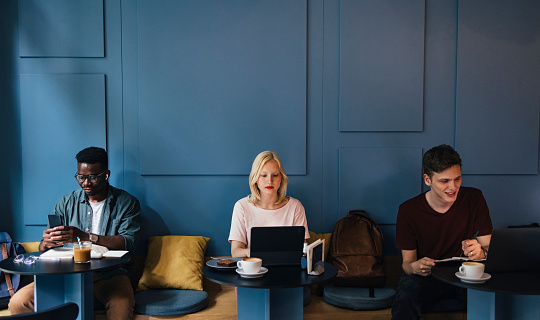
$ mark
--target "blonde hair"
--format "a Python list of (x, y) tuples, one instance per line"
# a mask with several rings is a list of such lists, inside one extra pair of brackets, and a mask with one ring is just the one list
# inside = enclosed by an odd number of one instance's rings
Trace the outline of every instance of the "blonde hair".
[(288, 181), (288, 178), (283, 169), (282, 163), (280, 159), (276, 153), (271, 151), (264, 151), (257, 155), (253, 163), (251, 171), (249, 178), (249, 182), (250, 188), (252, 193), (249, 195), (248, 200), (249, 202), (254, 203), (261, 199), (260, 195), (260, 191), (257, 184), (260, 172), (265, 164), (269, 161), (274, 160), (278, 165), (282, 180), (281, 179), (281, 184), (277, 192), (278, 198), (275, 204), (281, 203), (286, 197), (286, 193)]

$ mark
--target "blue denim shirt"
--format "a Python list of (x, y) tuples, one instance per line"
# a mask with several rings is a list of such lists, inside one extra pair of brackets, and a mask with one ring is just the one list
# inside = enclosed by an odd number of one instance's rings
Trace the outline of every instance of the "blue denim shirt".
[[(99, 235), (112, 236), (119, 235), (124, 237), (125, 245), (125, 250), (129, 251), (133, 254), (139, 240), (141, 217), (141, 210), (139, 202), (136, 198), (127, 192), (109, 185), (108, 188), (108, 194), (104, 204), (100, 224), (100, 230)], [(53, 213), (60, 216), (63, 224), (67, 226), (73, 226), (78, 228), (85, 232), (90, 232), (92, 223), (92, 209), (83, 189), (78, 189), (64, 196), (57, 202)]]

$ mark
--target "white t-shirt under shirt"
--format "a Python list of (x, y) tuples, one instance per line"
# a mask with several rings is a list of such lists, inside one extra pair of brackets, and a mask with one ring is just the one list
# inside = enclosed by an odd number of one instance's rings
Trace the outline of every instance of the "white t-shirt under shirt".
[(97, 203), (89, 202), (92, 208), (92, 222), (91, 233), (100, 235), (100, 222), (102, 214), (104, 204), (106, 199)]
[(309, 238), (308, 226), (304, 208), (299, 200), (289, 197), (288, 203), (278, 209), (270, 210), (257, 207), (252, 203), (248, 202), (248, 196), (237, 201), (234, 207), (229, 238), (229, 242), (234, 241), (239, 241), (247, 245), (247, 248), (250, 248), (251, 233), (251, 227), (270, 226), (305, 226), (305, 239)]

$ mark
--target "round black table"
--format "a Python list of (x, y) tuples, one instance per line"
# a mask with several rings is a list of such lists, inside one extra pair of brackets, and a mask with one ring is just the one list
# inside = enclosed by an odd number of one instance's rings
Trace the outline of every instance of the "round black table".
[(301, 266), (272, 266), (268, 267), (268, 272), (259, 278), (244, 278), (237, 274), (234, 269), (218, 269), (207, 266), (203, 269), (203, 273), (206, 278), (217, 283), (237, 287), (237, 319), (303, 319), (303, 287), (322, 283), (332, 280), (337, 274), (337, 270), (331, 263), (324, 262), (325, 272), (320, 276), (308, 275), (306, 270), (299, 267)]
[(468, 289), (467, 294), (467, 320), (484, 319), (540, 319), (540, 272), (515, 272), (491, 273), (491, 278), (483, 283), (476, 284), (463, 282), (455, 275), (459, 268), (462, 262), (446, 262), (438, 263), (432, 270), (432, 275), (436, 278), (444, 282), (460, 287)]
[[(73, 259), (45, 260), (38, 259), (34, 264), (28, 265), (24, 263), (14, 263), (14, 256), (0, 262), (0, 270), (8, 273), (26, 275), (34, 275), (35, 288), (34, 309), (38, 311), (67, 302), (74, 302), (78, 304), (80, 309), (80, 313), (78, 319), (94, 319), (93, 303), (94, 299), (93, 290), (93, 272), (113, 269), (128, 262), (131, 258), (131, 253), (126, 253), (122, 257), (116, 258), (110, 258), (92, 259), (90, 263), (80, 264), (74, 263)], [(40, 252), (26, 253), (25, 258), (31, 255), (40, 256)]]
[[(92, 259), (90, 263), (74, 263), (73, 259), (45, 260), (37, 260), (35, 264), (29, 265), (22, 263), (15, 263), (13, 257), (0, 261), (0, 270), (10, 273), (15, 273), (23, 275), (40, 275), (63, 274), (70, 274), (86, 272), (103, 271), (115, 268), (127, 262), (131, 259), (131, 253), (127, 253), (119, 258), (108, 258)], [(27, 257), (33, 255), (38, 257), (41, 253), (39, 252), (23, 254)]]

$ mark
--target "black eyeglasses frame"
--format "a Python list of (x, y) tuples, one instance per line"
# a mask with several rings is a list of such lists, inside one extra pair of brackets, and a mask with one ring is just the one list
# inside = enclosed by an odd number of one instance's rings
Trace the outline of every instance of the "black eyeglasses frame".
[(88, 179), (93, 183), (97, 181), (101, 175), (102, 175), (108, 171), (109, 170), (106, 170), (101, 173), (96, 175), (80, 175), (77, 171), (74, 176), (77, 181), (82, 183), (83, 182), (87, 179)]

